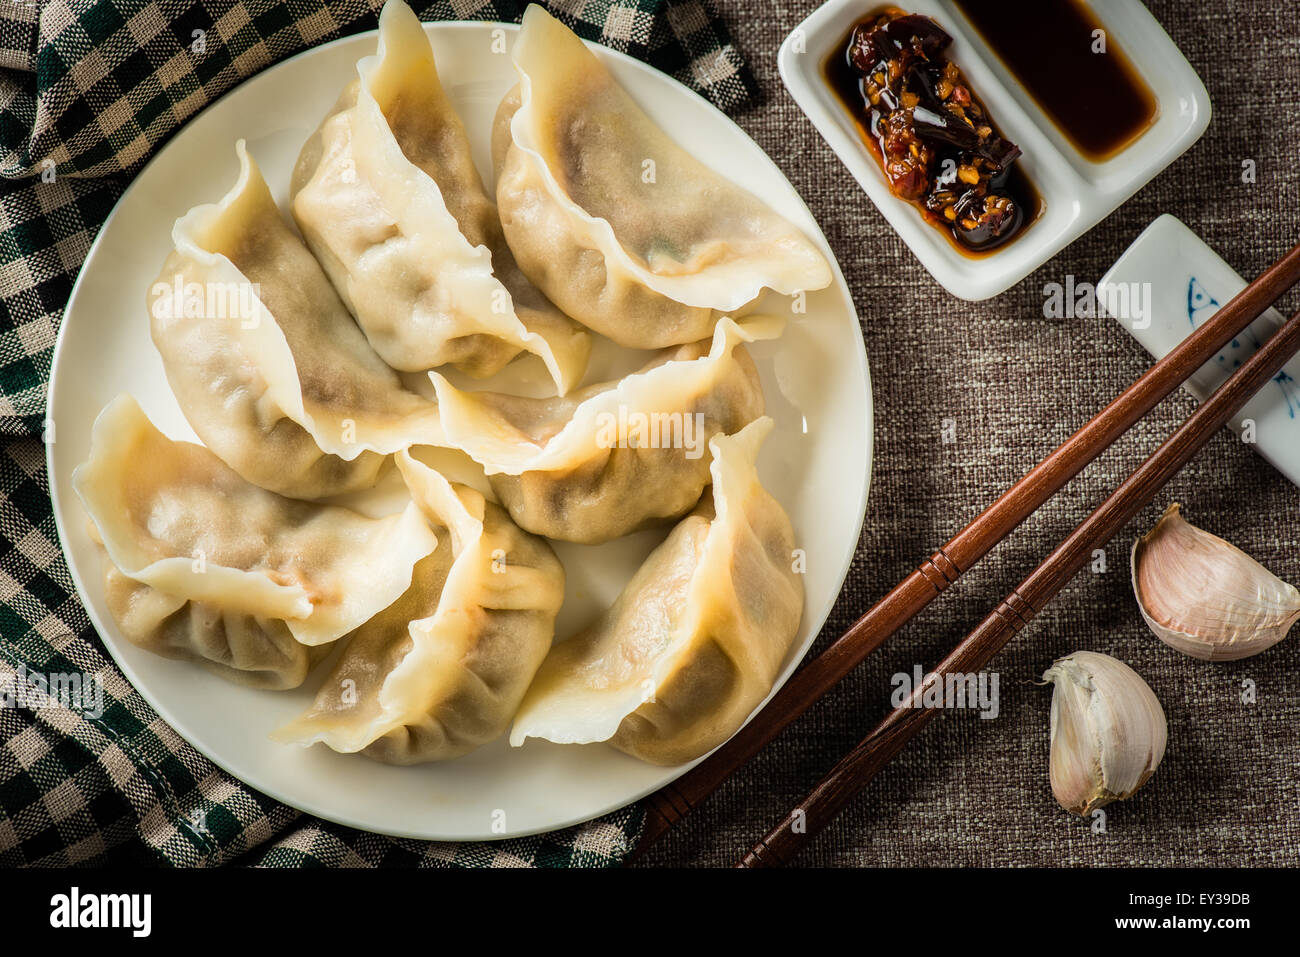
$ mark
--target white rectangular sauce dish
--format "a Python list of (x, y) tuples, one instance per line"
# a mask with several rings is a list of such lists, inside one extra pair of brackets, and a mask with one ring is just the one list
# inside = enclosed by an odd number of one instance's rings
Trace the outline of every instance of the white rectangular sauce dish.
[(1098, 163), (1079, 153), (950, 0), (910, 0), (903, 9), (933, 18), (954, 40), (945, 55), (957, 64), (1005, 137), (1023, 149), (1018, 163), (1042, 197), (1040, 217), (1003, 246), (984, 254), (966, 255), (911, 204), (893, 194), (876, 157), (863, 141), (854, 119), (827, 82), (822, 70), (855, 23), (884, 6), (867, 0), (830, 0), (797, 26), (780, 46), (778, 67), (789, 92), (880, 211), (933, 277), (953, 295), (973, 301), (991, 298), (1010, 288), (1098, 223), (1195, 143), (1209, 123), (1212, 108), (1204, 84), (1156, 19), (1135, 0), (1092, 0), (1087, 6), (1154, 96), (1157, 112), (1152, 125), (1128, 145)]

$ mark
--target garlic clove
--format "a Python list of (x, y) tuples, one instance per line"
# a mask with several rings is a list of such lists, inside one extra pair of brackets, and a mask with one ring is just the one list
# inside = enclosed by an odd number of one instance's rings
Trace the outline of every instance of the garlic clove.
[(1042, 676), (1054, 685), (1051, 707), (1050, 778), (1054, 796), (1065, 810), (1086, 816), (1097, 808), (1132, 795), (1148, 780), (1164, 756), (1167, 740), (1167, 723), (1162, 707), (1147, 683), (1126, 664), (1103, 654), (1081, 651), (1056, 661)]
[(1153, 530), (1136, 541), (1131, 554), (1132, 584), (1139, 608), (1150, 629), (1163, 641), (1180, 652), (1202, 660), (1221, 661), (1241, 659), (1261, 652), (1283, 639), (1300, 615), (1300, 591), (1278, 578), (1231, 543), (1189, 524), (1182, 516), (1178, 503), (1171, 504)]

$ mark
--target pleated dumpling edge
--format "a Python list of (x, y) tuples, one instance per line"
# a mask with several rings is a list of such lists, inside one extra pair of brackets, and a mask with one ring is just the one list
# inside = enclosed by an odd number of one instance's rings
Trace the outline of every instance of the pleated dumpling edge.
[(512, 56), (521, 81), (498, 112), (494, 151), (499, 164), (497, 198), (507, 239), (524, 273), (566, 313), (624, 346), (653, 349), (707, 337), (720, 314), (743, 312), (768, 288), (785, 296), (825, 288), (834, 276), (825, 255), (803, 232), (760, 200), (695, 158), (661, 130), (618, 83), (602, 61), (566, 27), (536, 4), (528, 7)]
[(555, 617), (563, 600), (565, 572), (548, 543), (517, 528), (501, 508), (470, 488), (455, 484), (404, 451), (397, 456), (398, 465), (414, 498), (448, 544), (418, 565), (410, 589), (403, 597), (352, 635), (331, 675), (324, 680), (310, 709), (273, 735), (276, 740), (308, 746), (318, 742), (344, 753), (360, 752), (385, 763), (406, 764), (451, 759), (504, 735), (526, 690), (552, 643)]
[(709, 441), (715, 434), (736, 432), (764, 413), (764, 399), (759, 374), (746, 345), (778, 336), (785, 322), (774, 316), (749, 316), (740, 324), (724, 316), (711, 338), (662, 351), (640, 370), (618, 380), (592, 385), (561, 400), (534, 399), (484, 392), (466, 393), (432, 372), (445, 436), (484, 468), (495, 493), (521, 528), (558, 540), (595, 544), (680, 517), (695, 507), (709, 481)]
[(374, 352), (306, 246), (283, 217), (243, 140), (235, 144), (241, 169), (233, 185), (218, 202), (196, 206), (174, 223), (174, 247), (149, 294), (150, 330), (170, 386), (184, 415), (206, 446), (249, 481), (282, 494), (310, 500), (373, 486), (387, 455), (413, 444), (441, 444), (437, 404), (404, 388), (396, 372)]
[[(89, 458), (73, 471), (73, 486), (91, 521), (95, 538), (106, 552), (109, 568), (142, 588), (110, 588), (110, 610), (133, 642), (165, 656), (216, 660), (232, 666), (240, 657), (230, 641), (283, 643), (282, 636), (303, 647), (324, 646), (355, 629), (396, 600), (409, 585), (414, 566), (438, 547), (438, 540), (413, 502), (398, 514), (372, 519), (344, 507), (291, 500), (247, 482), (201, 445), (170, 439), (155, 427), (131, 396), (124, 393), (108, 404), (95, 421)], [(256, 648), (246, 648), (245, 659), (266, 659)], [(126, 604), (114, 607), (113, 595)]]
[(769, 693), (797, 633), (803, 610), (804, 586), (796, 567), (794, 534), (784, 508), (759, 484), (755, 463), (759, 448), (773, 421), (765, 416), (734, 435), (713, 438), (713, 498), (680, 522), (638, 570), (611, 608), (583, 632), (557, 644), (544, 662), (517, 715), (510, 740), (517, 747), (533, 736), (560, 743), (608, 742), (628, 754), (654, 764), (676, 765), (698, 758), (730, 737)]
[(591, 346), (589, 335), (542, 296), (518, 270), (501, 234), (497, 211), (476, 170), (464, 125), (441, 86), (431, 44), (415, 14), (400, 0), (389, 0), (380, 15), (378, 52), (357, 62), (357, 75), (305, 145), (294, 169), (290, 207), (301, 232), (377, 352), (397, 370), (422, 371), (449, 363), (478, 378), (496, 373), (522, 351), (539, 356), (561, 395), (581, 380)]

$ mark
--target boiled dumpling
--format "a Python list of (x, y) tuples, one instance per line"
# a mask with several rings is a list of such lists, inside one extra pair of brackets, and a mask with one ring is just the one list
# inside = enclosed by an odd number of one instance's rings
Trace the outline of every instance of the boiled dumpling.
[(789, 519), (779, 503), (759, 485), (754, 459), (773, 421), (763, 417), (735, 435), (713, 438), (712, 497), (678, 525), (635, 574), (612, 607), (589, 628), (552, 649), (523, 701), (510, 736), (516, 747), (532, 736), (560, 743), (608, 742), (615, 747), (652, 764), (675, 765), (698, 758), (729, 738), (769, 693), (796, 635), (802, 612), (804, 586), (796, 569), (794, 538)]
[(236, 184), (218, 203), (198, 206), (176, 222), (173, 232), (175, 247), (150, 293), (151, 330), (171, 387), (186, 418), (205, 444), (244, 478), (267, 489), (300, 498), (316, 498), (372, 486), (387, 455), (413, 443), (438, 444), (437, 404), (403, 388), (398, 375), (375, 354), (307, 248), (280, 214), (261, 175), (241, 140), (236, 147), (242, 167)]
[(278, 739), (307, 745), (319, 741), (340, 752), (361, 752), (387, 763), (406, 764), (457, 757), (505, 733), (524, 693), (550, 647), (564, 590), (564, 572), (549, 544), (516, 528), (504, 511), (467, 486), (457, 485), (405, 453), (398, 453), (397, 462), (413, 494), (437, 529), (442, 545), (416, 567), (412, 586), (401, 599), (361, 627), (349, 640), (337, 665), (321, 686), (311, 710), (275, 735)]
[(717, 325), (713, 339), (668, 350), (642, 370), (619, 381), (595, 385), (564, 398), (537, 399), (484, 392), (463, 392), (433, 373), (446, 439), (483, 465), (495, 493), (521, 528), (555, 539), (591, 544), (607, 541), (646, 526), (677, 518), (694, 508), (709, 480), (709, 440), (714, 434), (735, 432), (764, 412), (759, 376), (743, 343), (778, 335), (782, 321), (772, 317), (755, 317), (741, 325), (726, 317)]
[(105, 574), (105, 592), (107, 605), (122, 634), (134, 644), (163, 657), (201, 663), (206, 669), (234, 683), (267, 690), (295, 689), (304, 681), (310, 669), (331, 651), (331, 645), (305, 646), (294, 637), (283, 620), (225, 610), (217, 604), (176, 597), (128, 577), (109, 562)]
[(583, 375), (590, 347), (590, 335), (552, 306), (520, 273), (501, 234), (497, 212), (473, 164), (466, 130), (441, 87), (429, 40), (414, 13), (400, 0), (389, 0), (380, 17), (378, 54), (359, 61), (355, 79), (302, 151), (293, 175), (291, 208), (302, 233), (378, 353), (395, 369), (420, 372), (448, 362), (477, 377), (494, 374), (523, 350), (540, 356), (562, 394)]
[(107, 599), (113, 616), (129, 640), (160, 655), (201, 661), (231, 680), (266, 687), (292, 687), (300, 682), (317, 655), (311, 650), (343, 637), (399, 598), (411, 583), (413, 567), (435, 549), (437, 539), (413, 502), (400, 514), (373, 520), (346, 508), (292, 500), (250, 484), (200, 445), (171, 440), (156, 429), (129, 394), (110, 402), (94, 423), (90, 459), (73, 472), (73, 482), (111, 563), (107, 573)]
[(527, 9), (512, 56), (522, 82), (501, 104), (494, 134), (494, 154), (498, 169), (497, 200), (507, 241), (524, 273), (567, 314), (626, 347), (656, 348), (706, 339), (721, 314), (738, 311), (768, 287), (784, 295), (824, 288), (833, 278), (825, 256), (795, 227), (758, 199), (699, 162), (668, 137), (618, 84), (601, 61), (568, 29), (535, 4)]

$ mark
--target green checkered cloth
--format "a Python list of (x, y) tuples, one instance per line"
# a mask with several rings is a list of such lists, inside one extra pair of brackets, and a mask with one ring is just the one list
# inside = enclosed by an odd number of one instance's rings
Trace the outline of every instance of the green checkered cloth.
[[(635, 806), (563, 832), (493, 843), (455, 844), (393, 839), (319, 821), (261, 795), (219, 770), (160, 719), (114, 666), (80, 604), (59, 547), (51, 510), (42, 441), (47, 380), (56, 334), (74, 279), (95, 236), (133, 174), (185, 120), (243, 80), (289, 55), (329, 39), (374, 28), (381, 0), (247, 0), (0, 0), (0, 866), (85, 864), (321, 866), (610, 866), (622, 862), (639, 836), (643, 813)], [(549, 0), (547, 7), (582, 35), (638, 57), (686, 83), (723, 109), (736, 109), (756, 96), (752, 77), (705, 0)], [(525, 4), (511, 0), (441, 0), (415, 8), (424, 19), (520, 20)], [(103, 689), (102, 712), (53, 695), (15, 695), (52, 675), (85, 675)], [(203, 31), (203, 55), (190, 53), (197, 31)]]

